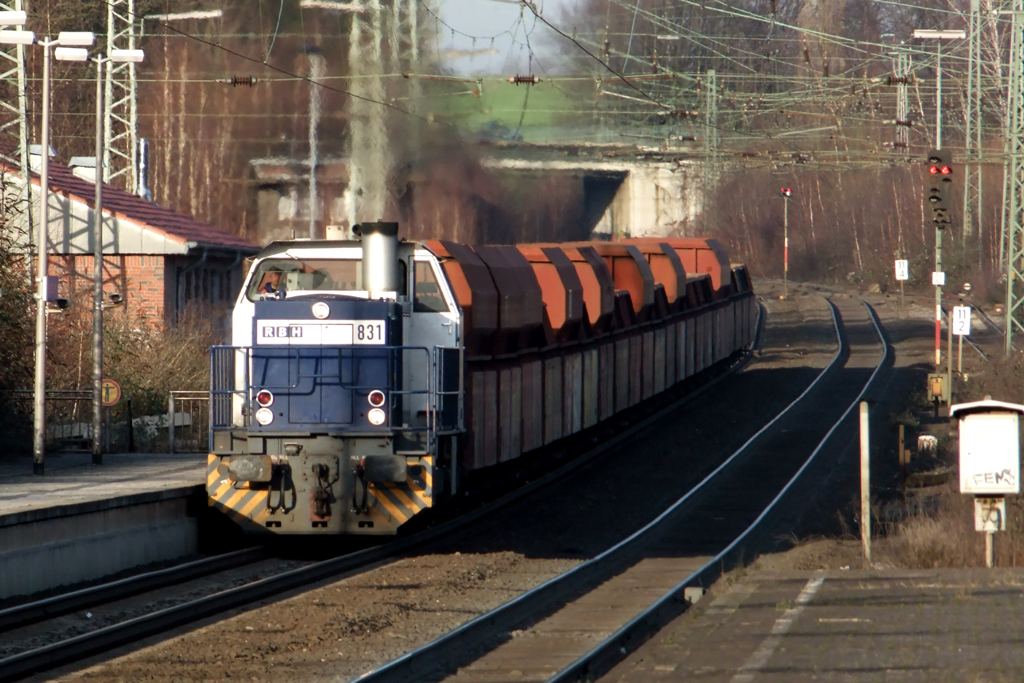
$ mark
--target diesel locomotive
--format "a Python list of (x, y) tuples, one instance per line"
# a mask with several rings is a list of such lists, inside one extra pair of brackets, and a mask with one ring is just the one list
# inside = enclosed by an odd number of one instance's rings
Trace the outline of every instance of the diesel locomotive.
[(365, 223), (358, 226), (356, 241), (299, 240), (273, 243), (256, 256), (232, 313), (232, 345), (211, 348), (211, 424), (207, 487), (209, 503), (250, 532), (278, 534), (393, 534), (405, 523), (468, 487), (490, 468), (515, 468), (526, 454), (590, 428), (741, 352), (753, 342), (756, 304), (745, 266), (730, 264), (723, 248), (713, 239), (652, 238), (607, 242), (472, 247), (447, 241), (403, 242), (394, 223)]

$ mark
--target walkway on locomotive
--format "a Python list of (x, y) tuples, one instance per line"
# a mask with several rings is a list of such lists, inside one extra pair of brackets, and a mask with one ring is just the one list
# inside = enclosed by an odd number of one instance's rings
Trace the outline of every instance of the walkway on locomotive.
[[(403, 351), (402, 389), (409, 391), (431, 385), (429, 355), (436, 348), (457, 348), (461, 346), (461, 312), (436, 256), (420, 244), (402, 241), (398, 246), (400, 284), (398, 292), (369, 292), (363, 288), (363, 251), (361, 242), (306, 241), (273, 243), (257, 255), (234, 308), (232, 346), (243, 349), (270, 342), (283, 346), (296, 345), (291, 339), (269, 340), (253, 339), (253, 320), (257, 301), (301, 299), (314, 303), (320, 297), (365, 300), (396, 300), (403, 304), (402, 346), (422, 349)], [(427, 427), (429, 396), (421, 392), (404, 396), (401, 419), (395, 423), (416, 428)], [(317, 335), (323, 345), (340, 345), (385, 343), (376, 327), (358, 325), (352, 339)], [(241, 428), (248, 426), (241, 406), (250, 387), (246, 387), (246, 362), (236, 365), (236, 386), (242, 392), (234, 407), (234, 426)], [(318, 321), (302, 320), (307, 326)], [(427, 350), (425, 363), (423, 349)]]

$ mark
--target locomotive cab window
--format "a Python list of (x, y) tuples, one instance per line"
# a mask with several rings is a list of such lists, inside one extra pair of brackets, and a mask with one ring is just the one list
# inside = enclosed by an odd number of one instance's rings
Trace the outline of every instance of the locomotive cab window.
[[(363, 292), (362, 261), (354, 259), (321, 259), (269, 258), (260, 262), (252, 276), (246, 294), (249, 301), (255, 301), (267, 296), (285, 292)], [(407, 273), (405, 262), (399, 262), (399, 292), (405, 292)]]
[(427, 312), (446, 313), (450, 312), (449, 308), (441, 291), (437, 278), (429, 261), (414, 261), (414, 312)]

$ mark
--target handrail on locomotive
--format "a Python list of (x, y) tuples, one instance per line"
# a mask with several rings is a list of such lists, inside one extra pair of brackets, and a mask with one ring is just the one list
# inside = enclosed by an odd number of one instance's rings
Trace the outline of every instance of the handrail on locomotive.
[[(461, 375), (463, 350), (457, 347), (377, 346), (372, 351), (388, 353), (389, 366), (394, 367), (399, 359), (407, 365), (411, 355), (425, 364), (427, 379), (423, 388), (393, 389), (388, 392), (387, 423), (380, 426), (380, 431), (426, 434), (427, 439), (423, 451), (407, 451), (405, 454), (432, 453), (436, 447), (437, 437), (459, 433), (464, 430), (464, 394)], [(209, 438), (212, 451), (215, 432), (249, 428), (252, 424), (252, 407), (256, 394), (251, 378), (253, 347), (219, 345), (211, 347), (210, 431)], [(396, 424), (395, 419), (404, 415), (395, 408), (400, 406), (402, 396), (426, 395), (428, 408), (425, 425)], [(301, 379), (334, 380), (347, 391), (371, 390), (377, 387), (345, 383), (342, 372), (331, 374), (322, 371), (309, 374), (297, 372), (293, 384), (278, 387), (263, 385), (263, 388), (292, 390), (297, 388)], [(341, 346), (316, 350), (321, 355), (325, 352), (342, 354), (359, 352), (360, 346)], [(307, 349), (292, 348), (285, 350), (290, 361), (311, 352)], [(240, 359), (244, 374), (243, 387), (235, 387), (236, 363)]]

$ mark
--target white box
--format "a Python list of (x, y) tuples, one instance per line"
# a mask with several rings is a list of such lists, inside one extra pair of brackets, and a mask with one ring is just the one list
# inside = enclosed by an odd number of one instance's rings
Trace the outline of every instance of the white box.
[(964, 415), (959, 422), (960, 452), (960, 493), (979, 495), (1010, 494), (1019, 494), (1020, 461), (1019, 456), (1019, 415), (1015, 412), (981, 412)]

